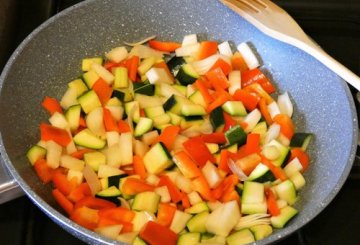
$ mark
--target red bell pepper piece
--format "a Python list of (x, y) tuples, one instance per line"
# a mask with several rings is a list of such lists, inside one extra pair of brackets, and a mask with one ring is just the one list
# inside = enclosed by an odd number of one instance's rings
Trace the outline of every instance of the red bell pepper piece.
[(81, 149), (71, 154), (72, 157), (79, 159), (83, 159), (84, 155), (84, 154), (95, 151), (93, 149), (83, 148), (85, 149)]
[(158, 139), (158, 141), (164, 143), (164, 144), (168, 150), (172, 150), (172, 146), (174, 141), (176, 137), (179, 133), (181, 129), (180, 128), (179, 126), (171, 125), (163, 129), (163, 130), (159, 136)]
[(82, 207), (74, 209), (69, 218), (78, 224), (88, 229), (93, 230), (97, 227), (98, 221), (99, 221), (98, 210), (86, 207), (87, 206), (82, 206)]
[(249, 133), (247, 136), (246, 146), (246, 150), (247, 154), (258, 153), (260, 152), (260, 134), (253, 133)]
[(199, 176), (201, 173), (200, 169), (199, 169), (194, 161), (190, 158), (188, 154), (183, 151), (176, 152), (173, 158), (175, 163), (178, 167), (179, 169), (186, 178), (193, 178)]
[(190, 156), (199, 166), (199, 167), (203, 167), (206, 163), (208, 161), (215, 163), (215, 158), (211, 153), (207, 147), (205, 143), (201, 137), (195, 137), (189, 139), (183, 143), (184, 148), (185, 150)]
[(208, 106), (206, 109), (207, 112), (209, 113), (215, 109), (216, 108), (223, 105), (223, 104), (229, 100), (229, 98), (228, 94), (224, 91), (223, 93), (219, 93), (221, 94), (215, 98)]
[(130, 132), (130, 128), (129, 124), (125, 121), (123, 120), (119, 120), (118, 125), (118, 127), (119, 133), (123, 133)]
[(41, 104), (44, 109), (45, 109), (52, 115), (56, 112), (63, 113), (63, 111), (58, 101), (54, 98), (46, 96), (43, 100)]
[(140, 60), (140, 58), (139, 57), (134, 55), (135, 56), (133, 56), (127, 60), (126, 61), (126, 66), (128, 69), (128, 77), (129, 77), (131, 81), (135, 82), (136, 80), (137, 74), (137, 70)]
[(194, 190), (198, 192), (202, 197), (204, 199), (208, 201), (213, 201), (215, 200), (209, 185), (207, 181), (203, 175), (201, 175), (193, 180), (192, 179), (192, 184), (194, 188)]
[(167, 42), (155, 40), (149, 40), (149, 42), (148, 43), (151, 48), (161, 51), (168, 52), (172, 52), (176, 50), (177, 48), (181, 47), (181, 44), (176, 42)]
[(265, 190), (265, 194), (267, 199), (267, 203), (268, 211), (271, 216), (276, 216), (280, 214), (280, 210), (277, 204), (276, 198), (274, 193), (273, 193), (271, 189), (270, 190), (269, 188)]
[(160, 203), (158, 209), (156, 222), (161, 225), (168, 227), (170, 226), (176, 211), (177, 210), (176, 207), (166, 203)]
[(135, 212), (126, 208), (122, 207), (116, 207), (114, 208), (104, 208), (99, 210), (99, 214), (98, 212), (100, 218), (107, 218), (115, 220), (113, 221), (127, 222), (131, 222), (135, 216)]
[(34, 164), (34, 169), (36, 173), (42, 182), (45, 184), (49, 183), (52, 179), (53, 177), (54, 171), (55, 170), (48, 166), (48, 165), (45, 159), (38, 159)]
[(280, 167), (276, 166), (269, 160), (263, 156), (261, 154), (261, 161), (264, 165), (268, 167), (276, 179), (281, 179), (279, 180), (283, 181), (287, 180), (287, 177), (285, 171)]
[(294, 158), (298, 158), (302, 166), (303, 167), (302, 172), (306, 171), (309, 165), (310, 159), (309, 155), (300, 148), (296, 147), (296, 148), (291, 149), (291, 153), (289, 161), (293, 160)]
[(142, 239), (150, 245), (176, 245), (177, 243), (178, 235), (167, 227), (164, 226), (159, 224), (152, 221), (148, 221), (150, 222), (147, 222), (144, 228), (140, 231), (139, 235), (141, 239)]
[(276, 90), (272, 83), (269, 80), (259, 68), (256, 68), (254, 69), (241, 72), (241, 79), (242, 87), (246, 87), (250, 85), (251, 84), (256, 83), (260, 84), (263, 89), (269, 94), (275, 92)]
[(210, 70), (205, 74), (205, 76), (212, 84), (215, 89), (218, 88), (223, 89), (223, 90), (228, 88), (229, 87), (229, 83), (226, 77), (226, 76), (220, 67), (217, 67), (217, 68)]
[(213, 132), (215, 133), (206, 134), (202, 134), (201, 137), (202, 138), (204, 142), (208, 143), (225, 144), (226, 142), (226, 138), (224, 133), (222, 132)]
[(224, 125), (223, 132), (225, 132), (236, 125), (237, 125), (237, 121), (234, 120), (228, 113), (224, 112), (223, 111), (223, 115), (225, 123)]
[(232, 70), (232, 65), (227, 62), (220, 58), (219, 58), (210, 69), (210, 71), (215, 69), (220, 68), (226, 77)]
[(122, 192), (127, 195), (134, 195), (142, 192), (149, 191), (153, 191), (155, 187), (149, 184), (143, 180), (142, 179), (130, 178), (126, 178), (122, 186)]
[(244, 104), (245, 108), (249, 111), (251, 111), (255, 109), (260, 99), (260, 97), (249, 92), (243, 89), (239, 89), (237, 90), (236, 90), (233, 96), (233, 99), (239, 101), (240, 101)]
[(162, 175), (161, 177), (160, 175), (160, 180), (158, 186), (166, 186), (168, 189), (172, 202), (177, 203), (181, 201), (182, 197), (182, 195), (180, 191), (177, 187), (171, 180), (168, 176), (164, 175)]
[(91, 196), (92, 195), (91, 190), (89, 186), (85, 181), (84, 183), (82, 183), (73, 189), (67, 197), (69, 200), (75, 203), (79, 201), (85, 197), (87, 196)]
[(52, 194), (57, 203), (64, 209), (66, 213), (70, 215), (73, 211), (74, 207), (73, 203), (60, 191), (57, 189), (53, 189), (52, 192)]
[(249, 69), (244, 59), (241, 54), (238, 51), (234, 53), (234, 54), (231, 58), (231, 63), (234, 71), (235, 70), (241, 70), (239, 71), (243, 72)]
[(280, 125), (280, 132), (286, 137), (287, 137), (290, 141), (293, 136), (295, 132), (295, 126), (290, 117), (284, 114), (277, 114), (273, 119), (274, 122)]
[(66, 175), (61, 172), (62, 171), (56, 170), (53, 175), (53, 176), (52, 180), (56, 188), (62, 193), (67, 196), (68, 195), (72, 192), (71, 191), (75, 189), (77, 185), (77, 183), (76, 181), (68, 180)]
[(99, 198), (98, 198), (91, 196), (86, 196), (83, 198), (75, 203), (75, 209), (77, 209), (85, 206), (92, 209), (97, 209), (97, 210), (105, 208), (113, 208), (117, 206), (112, 202)]
[(228, 161), (230, 156), (228, 150), (224, 149), (222, 149), (220, 153), (220, 156), (219, 169), (223, 170), (224, 172), (229, 173), (230, 171), (228, 164)]
[(272, 118), (268, 110), (267, 103), (266, 105), (266, 100), (263, 98), (261, 98), (258, 104), (259, 106), (260, 111), (265, 120), (268, 125), (271, 125), (273, 122)]
[(114, 131), (119, 132), (119, 128), (109, 109), (108, 109), (104, 107), (103, 110), (103, 119), (105, 130), (105, 131), (109, 132), (110, 131)]
[(145, 179), (147, 176), (147, 172), (145, 166), (143, 162), (143, 160), (140, 156), (136, 155), (133, 158), (133, 165), (135, 173), (135, 174), (139, 175), (142, 179)]
[(58, 144), (64, 147), (66, 147), (71, 141), (71, 137), (69, 133), (66, 130), (55, 127), (51, 125), (45, 123), (41, 123), (40, 126), (40, 128), (41, 140), (48, 141), (52, 140)]
[(98, 97), (100, 101), (103, 106), (106, 105), (106, 104), (111, 97), (113, 90), (109, 84), (107, 84), (107, 82), (101, 78), (99, 78), (93, 85), (92, 89), (94, 90)]
[(208, 90), (208, 89), (203, 81), (204, 80), (198, 79), (197, 79), (194, 84), (195, 86), (200, 92), (205, 101), (206, 104), (210, 104), (214, 99), (210, 94)]
[(213, 41), (204, 41), (200, 43), (200, 46), (195, 58), (198, 60), (201, 60), (206, 58), (214, 54), (216, 54), (218, 46), (217, 42)]

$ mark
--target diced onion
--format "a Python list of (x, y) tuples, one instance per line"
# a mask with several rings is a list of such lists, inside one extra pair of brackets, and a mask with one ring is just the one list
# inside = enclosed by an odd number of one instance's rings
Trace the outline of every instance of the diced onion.
[(257, 109), (255, 109), (248, 114), (247, 114), (244, 120), (244, 121), (247, 125), (246, 129), (245, 127), (245, 132), (250, 132), (257, 124), (260, 121), (261, 117), (261, 112)]
[(236, 90), (241, 89), (241, 72), (238, 70), (234, 70), (229, 73), (229, 84), (230, 84), (229, 88), (229, 92), (232, 96), (234, 94)]
[(264, 143), (266, 144), (270, 142), (271, 140), (275, 139), (279, 136), (280, 132), (280, 125), (275, 123), (273, 123), (269, 128), (265, 136)]
[(191, 64), (192, 66), (199, 75), (203, 75), (214, 65), (216, 61), (220, 58), (224, 61), (230, 64), (230, 58), (224, 55), (218, 54), (214, 54), (204, 59), (197, 61), (192, 62)]
[(228, 41), (226, 41), (224, 42), (219, 44), (218, 47), (219, 53), (226, 56), (231, 57), (233, 55), (230, 45)]
[(152, 57), (162, 58), (164, 54), (168, 54), (168, 52), (164, 52), (156, 50), (144, 45), (137, 45), (132, 48), (129, 54), (129, 57), (134, 56), (134, 55), (139, 57), (141, 59), (145, 58)]
[(198, 43), (193, 44), (179, 47), (175, 51), (175, 53), (177, 57), (191, 56), (195, 55), (198, 51), (200, 47), (200, 44)]
[(137, 42), (132, 42), (134, 43), (128, 42), (123, 42), (124, 44), (130, 46), (134, 46), (141, 45), (149, 41), (149, 40), (153, 40), (152, 39), (156, 38), (156, 35), (152, 35), (154, 36), (151, 36)]
[(83, 172), (84, 177), (89, 186), (92, 193), (94, 195), (102, 189), (101, 184), (96, 173), (95, 172), (89, 165), (85, 165), (85, 166), (82, 172)]
[(238, 167), (232, 159), (229, 159), (228, 161), (228, 165), (230, 169), (233, 173), (237, 175), (240, 181), (246, 181), (248, 178), (248, 176), (244, 173), (240, 167)]
[(285, 92), (285, 93), (278, 96), (278, 101), (277, 99), (278, 106), (280, 110), (281, 113), (284, 114), (289, 115), (287, 116), (292, 117), (293, 111), (293, 105), (287, 92)]
[(270, 103), (267, 107), (270, 115), (272, 119), (277, 115), (280, 114), (280, 110), (278, 104), (274, 101)]
[(262, 225), (266, 224), (266, 225), (270, 224), (270, 215), (268, 214), (249, 214), (251, 215), (247, 215), (240, 218), (238, 223), (234, 228), (235, 230), (239, 230), (245, 228), (251, 227), (257, 225)]
[(191, 34), (184, 36), (182, 43), (182, 46), (192, 45), (198, 43), (197, 36), (196, 34)]
[(112, 50), (105, 54), (106, 58), (117, 63), (118, 63), (127, 58), (128, 54), (128, 52), (126, 48), (124, 47), (117, 47), (113, 49)]
[(239, 44), (237, 47), (238, 51), (240, 52), (244, 59), (249, 69), (253, 69), (261, 65), (259, 61), (252, 50), (246, 42)]

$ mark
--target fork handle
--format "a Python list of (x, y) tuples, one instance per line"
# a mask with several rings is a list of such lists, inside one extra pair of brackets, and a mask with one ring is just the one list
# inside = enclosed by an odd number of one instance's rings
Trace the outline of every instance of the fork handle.
[(294, 45), (311, 55), (330, 69), (359, 91), (360, 91), (360, 77), (355, 74), (328, 54), (318, 46), (313, 44), (308, 44), (304, 42), (300, 42)]

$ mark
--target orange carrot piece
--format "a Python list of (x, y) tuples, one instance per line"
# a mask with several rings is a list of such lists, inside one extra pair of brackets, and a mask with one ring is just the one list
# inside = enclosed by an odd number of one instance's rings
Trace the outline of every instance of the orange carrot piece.
[(295, 132), (295, 126), (290, 117), (284, 114), (277, 114), (273, 119), (274, 122), (280, 125), (280, 132), (286, 137), (287, 137), (290, 141), (293, 136)]
[(155, 40), (149, 40), (149, 42), (148, 43), (151, 48), (161, 51), (168, 52), (172, 52), (176, 50), (177, 48), (181, 47), (181, 44), (176, 42), (167, 42)]
[(119, 120), (118, 125), (118, 127), (119, 133), (123, 133), (130, 132), (130, 130), (131, 130), (129, 125), (126, 121), (122, 120)]
[(270, 125), (274, 122), (273, 121), (269, 112), (268, 109), (266, 102), (267, 101), (263, 98), (261, 98), (258, 105), (259, 105), (259, 108), (261, 113), (265, 120), (268, 125)]
[(173, 158), (175, 163), (178, 167), (182, 174), (187, 178), (193, 178), (198, 177), (201, 173), (200, 169), (198, 168), (196, 164), (187, 153), (183, 151), (176, 152)]
[(244, 59), (241, 54), (238, 51), (234, 53), (234, 54), (231, 58), (231, 63), (234, 71), (235, 70), (241, 70), (239, 71), (243, 72), (249, 69)]
[(99, 220), (98, 211), (98, 210), (86, 207), (87, 206), (82, 206), (84, 207), (76, 208), (74, 209), (70, 216), (70, 219), (74, 221), (76, 223), (88, 229), (93, 230), (97, 227), (97, 224)]
[(177, 243), (178, 235), (170, 229), (169, 228), (152, 221), (150, 221), (146, 223), (144, 228), (140, 231), (139, 235), (141, 239), (142, 239), (146, 242), (151, 245), (176, 245)]
[(53, 189), (52, 192), (52, 194), (57, 203), (63, 208), (66, 213), (70, 215), (73, 211), (74, 207), (73, 203), (60, 191), (57, 189)]
[(153, 191), (155, 187), (149, 184), (143, 180), (142, 179), (130, 178), (126, 178), (123, 185), (122, 186), (122, 192), (126, 195), (134, 195), (142, 192), (149, 191)]
[(45, 184), (49, 183), (52, 179), (53, 177), (54, 171), (55, 170), (48, 166), (48, 165), (45, 159), (38, 159), (34, 164), (34, 169), (36, 173), (42, 182)]
[(296, 147), (296, 148), (291, 149), (291, 153), (289, 161), (293, 160), (294, 158), (298, 158), (302, 166), (303, 167), (302, 172), (306, 171), (309, 165), (310, 159), (309, 155), (304, 151), (300, 148)]
[(145, 179), (147, 176), (147, 172), (145, 166), (143, 162), (143, 160), (140, 156), (136, 155), (134, 155), (133, 160), (133, 165), (135, 173), (135, 174), (139, 175), (142, 179)]
[(164, 144), (168, 150), (172, 150), (172, 146), (174, 141), (176, 137), (179, 133), (180, 132), (180, 128), (179, 126), (171, 125), (167, 127), (163, 129), (163, 130), (159, 136), (158, 138), (159, 142), (165, 143)]
[(160, 203), (158, 209), (156, 222), (161, 225), (168, 227), (170, 226), (176, 211), (176, 207), (166, 203)]
[(111, 87), (106, 81), (101, 78), (99, 78), (94, 84), (92, 88), (94, 90), (98, 97), (102, 105), (104, 106), (108, 101), (111, 97), (113, 91)]
[(43, 108), (47, 110), (51, 115), (55, 113), (56, 112), (63, 113), (63, 111), (58, 101), (54, 98), (46, 96), (43, 100), (41, 104)]
[(45, 123), (41, 123), (40, 126), (41, 141), (42, 140), (47, 141), (52, 140), (58, 144), (64, 147), (66, 147), (71, 141), (71, 137), (67, 131), (63, 129), (61, 129)]
[(197, 79), (194, 84), (195, 86), (200, 92), (204, 99), (206, 104), (210, 104), (214, 99), (210, 94), (208, 90), (208, 89), (203, 81), (204, 80), (198, 79)]
[(109, 109), (108, 109), (104, 107), (103, 110), (103, 119), (105, 130), (105, 131), (109, 132), (110, 131), (114, 131), (119, 132), (119, 130), (118, 126)]
[(165, 175), (161, 175), (160, 178), (160, 180), (158, 186), (166, 186), (168, 189), (172, 202), (177, 203), (182, 200), (182, 195), (180, 191), (177, 186), (173, 183), (169, 177)]
[(218, 68), (220, 68), (226, 77), (232, 70), (232, 65), (227, 62), (220, 58), (219, 58), (210, 69), (210, 71), (214, 70)]
[(200, 43), (200, 47), (197, 54), (195, 58), (198, 60), (201, 60), (206, 58), (214, 54), (216, 54), (218, 46), (217, 42), (213, 41), (204, 41)]

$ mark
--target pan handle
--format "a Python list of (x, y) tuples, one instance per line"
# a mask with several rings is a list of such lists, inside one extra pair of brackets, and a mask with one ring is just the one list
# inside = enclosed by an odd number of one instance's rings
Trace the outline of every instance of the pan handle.
[(9, 201), (21, 196), (25, 194), (24, 193), (20, 187), (10, 174), (8, 172), (3, 161), (2, 157), (0, 155), (0, 204), (2, 204)]

